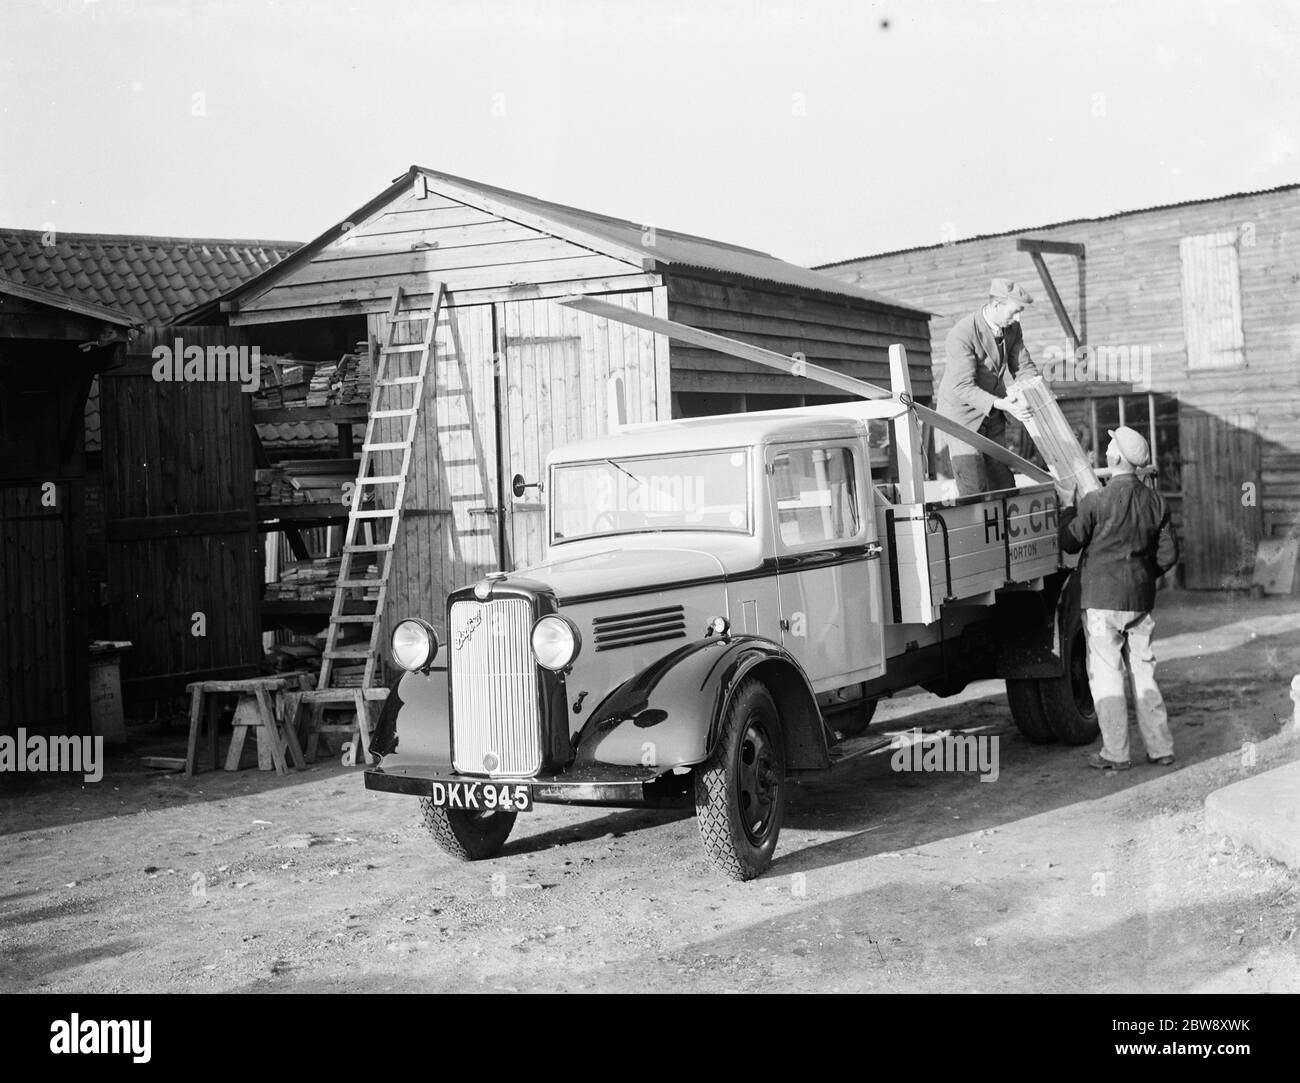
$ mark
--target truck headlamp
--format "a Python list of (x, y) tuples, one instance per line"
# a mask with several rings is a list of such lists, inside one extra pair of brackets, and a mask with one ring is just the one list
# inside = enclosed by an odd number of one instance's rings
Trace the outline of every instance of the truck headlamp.
[(575, 625), (565, 617), (554, 615), (541, 617), (534, 626), (531, 637), (532, 650), (539, 664), (552, 671), (560, 671), (570, 665), (578, 655), (581, 645), (581, 637)]
[(409, 618), (401, 621), (394, 628), (390, 642), (391, 654), (396, 664), (403, 669), (413, 672), (427, 669), (436, 656), (439, 646), (435, 632), (427, 622), (417, 618)]

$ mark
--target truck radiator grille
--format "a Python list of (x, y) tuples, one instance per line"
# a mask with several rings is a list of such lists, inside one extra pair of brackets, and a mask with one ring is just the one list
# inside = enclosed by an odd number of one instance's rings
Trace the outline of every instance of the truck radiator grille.
[(540, 768), (542, 759), (542, 722), (539, 711), (538, 673), (530, 642), (534, 608), (526, 598), (500, 598), (483, 603), (465, 600), (452, 603), (448, 622), (453, 732), (453, 764), (457, 771), (474, 774), (532, 775)]
[(617, 615), (598, 617), (593, 620), (593, 636), (597, 652), (653, 642), (683, 638), (687, 636), (683, 607), (678, 605)]

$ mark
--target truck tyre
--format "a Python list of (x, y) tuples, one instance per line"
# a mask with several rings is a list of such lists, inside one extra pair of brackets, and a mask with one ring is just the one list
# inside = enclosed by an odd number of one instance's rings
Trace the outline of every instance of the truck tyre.
[(867, 730), (875, 713), (878, 701), (873, 699), (843, 711), (834, 713), (830, 720), (832, 729), (842, 738), (849, 738), (859, 736)]
[(786, 788), (784, 739), (777, 710), (769, 692), (760, 681), (751, 678), (740, 684), (727, 707), (717, 746), (709, 759), (695, 774), (695, 806), (703, 847), (714, 868), (732, 880), (750, 881), (769, 866), (776, 846), (784, 811)]
[(518, 816), (516, 811), (450, 809), (434, 806), (429, 798), (421, 798), (422, 822), (441, 849), (461, 861), (481, 860), (496, 856), (504, 845)]
[(1031, 678), (1006, 678), (1007, 696), (1013, 720), (1021, 735), (1030, 743), (1043, 744), (1055, 742), (1058, 738), (1047, 717), (1040, 693), (1040, 680)]
[(1091, 743), (1099, 736), (1100, 728), (1090, 688), (1086, 667), (1086, 648), (1085, 633), (1076, 611), (1075, 619), (1066, 618), (1067, 631), (1062, 637), (1062, 658), (1064, 670), (1063, 676), (1039, 680), (1039, 693), (1048, 724), (1057, 738), (1070, 745), (1083, 745)]

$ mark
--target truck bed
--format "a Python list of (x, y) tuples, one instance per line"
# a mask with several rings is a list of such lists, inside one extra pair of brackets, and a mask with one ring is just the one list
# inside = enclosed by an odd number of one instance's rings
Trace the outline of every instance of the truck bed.
[(1063, 564), (1057, 541), (1058, 503), (1054, 484), (1046, 483), (1016, 489), (919, 504), (890, 504), (878, 487), (877, 526), (884, 550), (886, 615), (896, 623), (931, 623), (939, 618), (940, 606), (955, 602), (992, 600), (991, 593), (1008, 585), (1031, 582), (1056, 571)]

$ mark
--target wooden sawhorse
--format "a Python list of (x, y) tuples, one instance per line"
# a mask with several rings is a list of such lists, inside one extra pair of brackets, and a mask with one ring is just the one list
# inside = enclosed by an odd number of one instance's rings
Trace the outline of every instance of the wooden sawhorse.
[(281, 696), (301, 685), (297, 675), (239, 680), (215, 680), (194, 682), (185, 687), (191, 696), (190, 722), (184, 776), (191, 777), (195, 772), (199, 731), (206, 712), (210, 760), (214, 770), (218, 763), (218, 744), (219, 696), (226, 694), (238, 695), (233, 722), (234, 728), (224, 766), (227, 771), (238, 770), (249, 729), (254, 730), (258, 744), (259, 766), (265, 769), (273, 768), (281, 775), (287, 773), (286, 751), (295, 768), (304, 769), (306, 764), (292, 719), (281, 719)]

